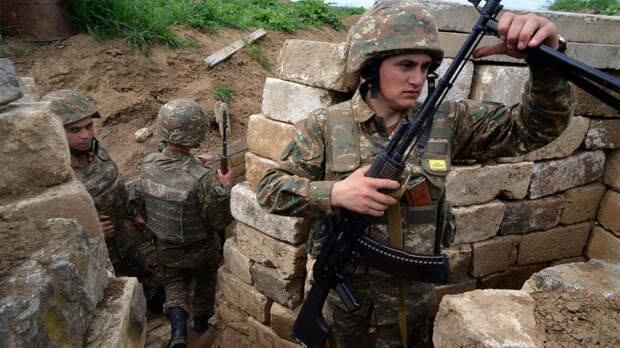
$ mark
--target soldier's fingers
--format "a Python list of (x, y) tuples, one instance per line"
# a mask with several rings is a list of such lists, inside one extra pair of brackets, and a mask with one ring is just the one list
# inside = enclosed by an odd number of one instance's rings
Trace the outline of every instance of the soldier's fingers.
[(498, 22), (498, 33), (500, 37), (500, 39), (505, 40), (505, 38), (507, 34), (511, 24), (513, 20), (516, 16), (515, 14), (508, 12), (504, 12), (506, 13), (503, 13)]
[(540, 28), (540, 24), (538, 19), (535, 15), (531, 14), (531, 16), (528, 16), (519, 34), (517, 49), (521, 50), (525, 49), (529, 44), (531, 39), (534, 35), (536, 31)]
[(400, 187), (400, 186), (399, 182), (394, 180), (386, 179), (368, 178), (367, 183), (368, 181), (369, 185), (375, 189), (396, 189)]
[(505, 42), (508, 49), (516, 49), (518, 42), (520, 33), (526, 20), (523, 16), (518, 16), (513, 19), (507, 34)]
[(532, 38), (529, 43), (529, 47), (534, 47), (538, 46), (542, 42), (543, 42), (552, 48), (557, 50), (558, 42), (558, 30), (556, 25), (552, 22), (545, 20), (542, 26), (538, 30)]
[(485, 46), (481, 47), (477, 49), (473, 52), (473, 57), (475, 58), (479, 58), (497, 54), (503, 54), (507, 52), (506, 44), (502, 42), (495, 45)]
[(389, 195), (381, 193), (382, 192), (375, 191), (373, 195), (371, 197), (372, 200), (378, 204), (385, 206), (384, 209), (388, 209), (386, 207), (397, 203), (397, 200), (393, 197)]
[(107, 215), (101, 215), (99, 216), (100, 220), (101, 221), (108, 220), (109, 218), (109, 216)]

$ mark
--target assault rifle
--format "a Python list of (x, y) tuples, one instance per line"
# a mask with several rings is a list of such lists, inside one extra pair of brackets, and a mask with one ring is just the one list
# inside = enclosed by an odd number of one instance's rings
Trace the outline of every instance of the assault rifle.
[[(292, 336), (305, 347), (318, 348), (323, 347), (331, 329), (322, 316), (322, 309), (331, 288), (336, 291), (349, 311), (357, 310), (361, 306), (344, 281), (344, 266), (350, 263), (357, 264), (362, 258), (369, 265), (398, 277), (425, 282), (444, 283), (448, 282), (448, 267), (444, 256), (417, 255), (376, 242), (364, 233), (371, 224), (366, 217), (343, 209), (339, 222), (334, 227), (324, 223), (316, 232), (319, 236), (328, 234), (327, 241), (316, 261), (313, 270), (314, 282), (301, 309), (292, 329)], [(391, 179), (402, 182), (403, 174), (407, 175), (405, 168), (405, 161), (413, 150), (418, 157), (423, 153), (434, 115), (445, 96), (465, 64), (485, 34), (498, 35), (496, 17), (501, 10), (500, 0), (487, 0), (482, 8), (479, 7), (480, 0), (469, 0), (476, 8), (480, 15), (460, 50), (432, 93), (426, 98), (415, 122), (401, 122), (388, 145), (375, 159), (366, 175), (370, 177)], [(541, 44), (537, 47), (525, 49), (529, 57), (558, 71), (591, 94), (618, 110), (618, 99), (592, 83), (591, 80), (611, 89), (615, 92), (620, 92), (620, 83), (612, 76), (599, 71)]]

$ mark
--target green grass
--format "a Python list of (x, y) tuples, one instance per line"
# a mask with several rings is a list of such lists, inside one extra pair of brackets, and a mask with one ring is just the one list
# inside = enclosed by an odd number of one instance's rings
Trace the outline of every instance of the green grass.
[(222, 85), (220, 85), (216, 87), (216, 91), (214, 95), (214, 99), (218, 101), (226, 102), (227, 103), (231, 101), (232, 100), (232, 96), (235, 92), (233, 91), (227, 87)]
[(555, 1), (548, 2), (546, 6), (547, 9), (555, 11), (563, 11), (576, 12), (583, 9), (590, 9), (599, 11), (602, 14), (608, 15), (612, 15), (620, 11), (620, 0), (553, 0)]
[(246, 52), (262, 65), (268, 72), (271, 68), (271, 64), (265, 54), (264, 50), (262, 46), (255, 42), (250, 43), (247, 39), (243, 39), (244, 45), (245, 43), (245, 48)]
[(13, 55), (20, 56), (24, 53), (21, 50), (10, 43), (5, 39), (9, 33), (13, 29), (7, 26), (0, 25), (0, 58), (5, 58), (9, 56), (9, 51), (13, 53)]
[(214, 31), (223, 26), (241, 29), (256, 27), (293, 33), (298, 29), (305, 29), (311, 26), (320, 27), (326, 24), (338, 30), (345, 26), (340, 17), (364, 12), (362, 8), (339, 8), (331, 7), (323, 0), (302, 0), (295, 2), (285, 2), (278, 0), (97, 0), (67, 0), (75, 14), (74, 20), (81, 30), (89, 33), (100, 40), (111, 38), (122, 38), (131, 46), (140, 48), (147, 55), (151, 45), (158, 42), (168, 47), (182, 47), (192, 43), (180, 39), (170, 31), (170, 26), (185, 25), (205, 31)]

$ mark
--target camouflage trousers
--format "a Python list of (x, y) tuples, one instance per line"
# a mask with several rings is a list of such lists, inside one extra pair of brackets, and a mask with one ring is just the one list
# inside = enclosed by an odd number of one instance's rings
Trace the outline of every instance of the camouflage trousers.
[[(402, 347), (398, 316), (399, 304), (398, 280), (385, 274), (357, 273), (347, 276), (346, 282), (355, 296), (361, 304), (361, 308), (354, 312), (350, 313), (335, 291), (331, 291), (328, 297), (324, 311), (325, 318), (333, 327), (334, 338), (337, 348), (346, 348), (350, 347), (361, 348), (367, 346), (369, 329), (371, 325), (371, 317), (376, 321), (375, 326), (376, 347)], [(406, 281), (407, 330), (409, 347), (432, 347), (430, 335), (429, 316), (436, 302), (435, 290), (433, 284)]]

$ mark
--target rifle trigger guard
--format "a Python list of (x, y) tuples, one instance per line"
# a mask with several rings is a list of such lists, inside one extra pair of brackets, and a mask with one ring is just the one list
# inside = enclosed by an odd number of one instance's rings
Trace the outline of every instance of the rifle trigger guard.
[(403, 172), (399, 181), (400, 185), (401, 186), (397, 189), (389, 193), (389, 195), (399, 200), (403, 195), (408, 188), (409, 182), (412, 176), (412, 171), (410, 167), (409, 166), (405, 166), (405, 168)]

